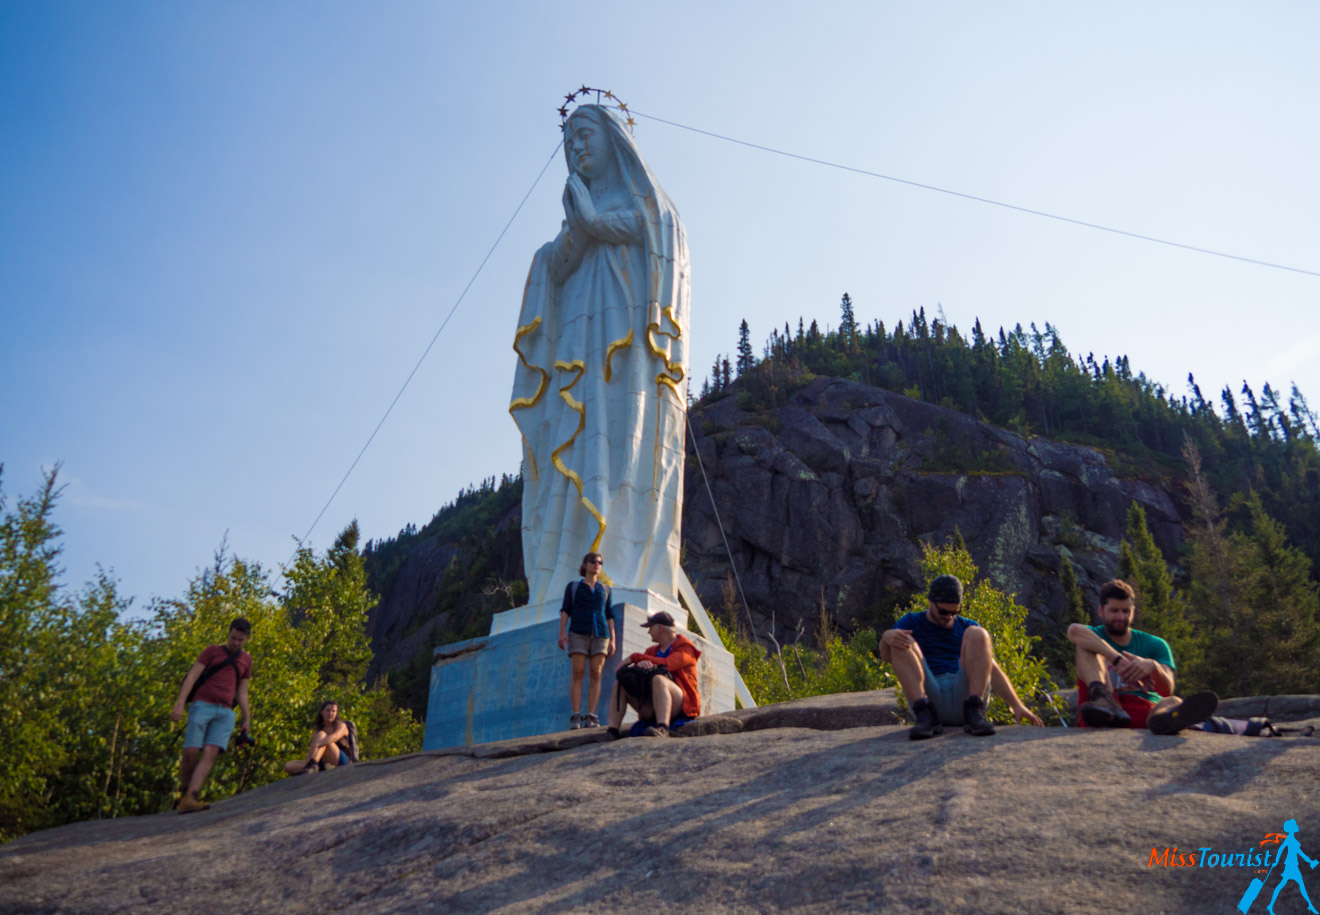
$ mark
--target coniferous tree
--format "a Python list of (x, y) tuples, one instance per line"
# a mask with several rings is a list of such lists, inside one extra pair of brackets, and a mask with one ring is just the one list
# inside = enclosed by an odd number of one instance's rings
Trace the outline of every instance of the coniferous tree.
[(1133, 627), (1165, 639), (1172, 648), (1175, 662), (1180, 668), (1195, 668), (1201, 653), (1200, 644), (1187, 617), (1184, 599), (1174, 591), (1172, 577), (1164, 558), (1150, 533), (1145, 512), (1140, 504), (1134, 501), (1129, 505), (1125, 538), (1120, 547), (1120, 576), (1137, 590), (1137, 599)]
[(1292, 383), (1289, 403), (1290, 409), (1295, 424), (1301, 434), (1315, 442), (1320, 441), (1320, 420), (1315, 412), (1310, 409), (1306, 399), (1295, 383)]
[(1064, 604), (1060, 619), (1060, 627), (1052, 639), (1047, 640), (1048, 652), (1052, 664), (1057, 668), (1064, 671), (1071, 671), (1075, 662), (1075, 647), (1067, 637), (1067, 627), (1073, 623), (1090, 624), (1090, 615), (1085, 605), (1085, 600), (1077, 579), (1070, 551), (1062, 545), (1059, 549), (1060, 559), (1060, 584), (1063, 594)]
[(853, 305), (849, 295), (846, 291), (842, 296), (841, 303), (841, 322), (839, 330), (840, 339), (845, 348), (854, 348), (857, 342), (857, 325)]
[(732, 383), (733, 377), (730, 363), (727, 356), (722, 358), (721, 363), (721, 389), (727, 389)]
[(1199, 635), (1206, 647), (1202, 660), (1190, 670), (1193, 680), (1225, 695), (1240, 695), (1245, 682), (1236, 660), (1241, 657), (1245, 621), (1240, 584), (1235, 568), (1240, 558), (1232, 548), (1217, 498), (1204, 473), (1199, 449), (1189, 440), (1185, 441), (1183, 453), (1190, 469), (1186, 489), (1192, 516), (1186, 548), (1188, 572), (1191, 580), (1188, 593), (1189, 611), (1194, 615)]
[(755, 357), (750, 342), (750, 333), (748, 324), (745, 319), (740, 323), (736, 360), (736, 369), (737, 377), (741, 377), (755, 365)]
[(1245, 619), (1240, 655), (1222, 662), (1228, 670), (1237, 670), (1241, 693), (1273, 695), (1312, 692), (1320, 662), (1320, 589), (1311, 576), (1311, 562), (1289, 543), (1282, 527), (1267, 514), (1258, 496), (1253, 493), (1246, 498), (1247, 529), (1232, 535), (1231, 543), (1240, 560), (1234, 571), (1242, 593), (1239, 612)]
[(1242, 392), (1246, 406), (1245, 418), (1249, 428), (1257, 437), (1268, 438), (1269, 429), (1255, 396), (1249, 384), (1244, 381)]

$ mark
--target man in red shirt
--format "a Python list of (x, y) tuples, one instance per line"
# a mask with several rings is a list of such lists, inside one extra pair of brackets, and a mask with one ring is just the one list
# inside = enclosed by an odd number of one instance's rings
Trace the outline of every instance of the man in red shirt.
[(185, 678), (170, 716), (174, 722), (180, 721), (186, 712), (188, 720), (181, 763), (181, 780), (182, 794), (178, 809), (181, 814), (206, 809), (210, 806), (200, 801), (198, 795), (218, 756), (227, 746), (235, 721), (234, 706), (242, 712), (242, 732), (246, 733), (251, 726), (248, 693), (253, 658), (241, 648), (250, 636), (251, 626), (247, 619), (237, 618), (231, 623), (226, 644), (211, 644), (199, 656)]

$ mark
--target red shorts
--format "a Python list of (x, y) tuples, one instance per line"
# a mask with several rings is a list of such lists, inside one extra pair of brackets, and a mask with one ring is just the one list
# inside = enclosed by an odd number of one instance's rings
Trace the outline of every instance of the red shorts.
[[(1131, 717), (1131, 723), (1127, 727), (1138, 728), (1145, 728), (1147, 723), (1147, 716), (1155, 704), (1146, 698), (1125, 692), (1119, 692), (1115, 694), (1121, 706)], [(1089, 694), (1087, 685), (1078, 680), (1078, 705), (1087, 702)], [(1077, 727), (1087, 727), (1086, 723), (1081, 719), (1079, 710)]]

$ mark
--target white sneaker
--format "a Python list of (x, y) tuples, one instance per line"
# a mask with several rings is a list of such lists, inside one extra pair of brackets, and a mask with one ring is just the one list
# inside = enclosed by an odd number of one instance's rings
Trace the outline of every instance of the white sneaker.
[(570, 719), (569, 730), (581, 729), (583, 726), (583, 716), (579, 714), (573, 714)]

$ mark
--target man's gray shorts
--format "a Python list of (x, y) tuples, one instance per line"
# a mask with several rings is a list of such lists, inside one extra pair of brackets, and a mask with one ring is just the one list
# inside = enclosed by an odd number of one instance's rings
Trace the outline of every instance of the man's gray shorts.
[[(934, 675), (923, 657), (924, 687), (927, 698), (934, 708), (941, 724), (956, 725), (963, 723), (963, 704), (968, 695), (968, 683), (965, 671), (960, 665), (956, 672)], [(989, 695), (989, 687), (988, 682), (983, 699)]]

